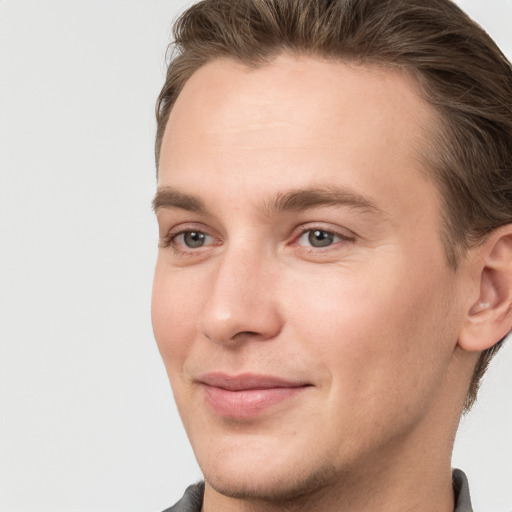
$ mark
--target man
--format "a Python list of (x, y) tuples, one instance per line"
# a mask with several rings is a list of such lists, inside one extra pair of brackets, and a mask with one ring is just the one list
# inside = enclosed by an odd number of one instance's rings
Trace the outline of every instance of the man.
[(448, 0), (206, 0), (190, 8), (176, 24), (176, 48), (158, 104), (157, 162), (159, 187), (154, 202), (161, 238), (155, 276), (152, 313), (155, 336), (169, 376), (180, 414), (206, 482), (193, 486), (171, 511), (471, 511), (468, 487), (464, 473), (450, 468), (451, 450), (460, 415), (474, 403), (481, 376), (512, 325), (512, 67), (489, 37)]

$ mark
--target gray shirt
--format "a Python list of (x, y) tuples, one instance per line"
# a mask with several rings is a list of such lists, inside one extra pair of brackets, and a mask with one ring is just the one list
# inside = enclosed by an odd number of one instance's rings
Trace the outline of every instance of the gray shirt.
[[(200, 512), (202, 506), (204, 491), (204, 482), (199, 483), (188, 487), (182, 499), (178, 503), (162, 512)], [(454, 512), (473, 512), (470, 497), (468, 483), (466, 476), (462, 471), (455, 469), (453, 472), (453, 485), (455, 497), (455, 507)]]

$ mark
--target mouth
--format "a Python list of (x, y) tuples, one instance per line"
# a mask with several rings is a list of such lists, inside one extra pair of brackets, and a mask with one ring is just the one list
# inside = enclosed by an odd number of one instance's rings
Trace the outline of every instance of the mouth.
[(209, 373), (198, 379), (198, 383), (202, 386), (205, 400), (207, 404), (214, 414), (227, 418), (249, 418), (258, 415), (282, 402), (293, 399), (310, 387), (309, 383), (286, 380), (275, 376), (252, 374), (230, 375), (219, 373)]

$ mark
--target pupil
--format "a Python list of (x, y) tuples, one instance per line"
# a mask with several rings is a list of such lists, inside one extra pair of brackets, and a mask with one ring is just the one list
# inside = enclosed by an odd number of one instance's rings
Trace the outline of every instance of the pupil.
[(308, 239), (310, 244), (315, 247), (324, 247), (328, 246), (332, 244), (334, 235), (330, 233), (324, 231), (318, 230), (314, 230), (309, 233)]
[(188, 232), (184, 234), (184, 241), (185, 245), (191, 248), (195, 248), (203, 246), (205, 241), (205, 234), (200, 232)]

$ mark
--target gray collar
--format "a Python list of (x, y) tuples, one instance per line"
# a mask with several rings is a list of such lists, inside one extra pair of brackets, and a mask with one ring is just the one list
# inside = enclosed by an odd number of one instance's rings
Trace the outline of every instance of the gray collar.
[(473, 510), (470, 497), (468, 481), (466, 476), (460, 469), (454, 469), (453, 472), (453, 486), (456, 499), (455, 502), (455, 508), (454, 512), (473, 512)]

